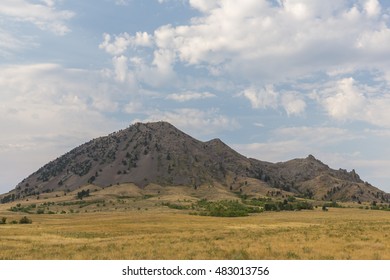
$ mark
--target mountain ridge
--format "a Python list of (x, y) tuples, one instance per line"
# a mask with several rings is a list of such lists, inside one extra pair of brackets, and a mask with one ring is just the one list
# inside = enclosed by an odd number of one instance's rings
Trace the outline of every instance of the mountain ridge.
[(23, 198), (45, 192), (62, 191), (72, 191), (88, 184), (104, 187), (127, 183), (134, 183), (141, 189), (150, 184), (165, 186), (189, 186), (195, 189), (202, 185), (220, 184), (228, 191), (255, 196), (274, 194), (284, 196), (291, 195), (323, 200), (339, 200), (360, 202), (376, 200), (386, 202), (390, 200), (390, 195), (361, 180), (354, 170), (348, 172), (342, 169), (336, 170), (323, 163), (312, 155), (301, 159), (293, 159), (285, 162), (273, 163), (245, 157), (234, 150), (218, 138), (203, 142), (196, 139), (166, 122), (153, 122), (149, 123), (136, 123), (125, 129), (89, 141), (75, 148), (40, 168), (17, 185), (9, 194), (13, 194), (15, 199)]

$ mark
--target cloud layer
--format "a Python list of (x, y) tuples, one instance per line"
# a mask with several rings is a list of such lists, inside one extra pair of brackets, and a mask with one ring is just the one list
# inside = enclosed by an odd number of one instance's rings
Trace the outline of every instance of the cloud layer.
[[(388, 163), (389, 150), (378, 151), (390, 138), (390, 53), (389, 2), (374, 0), (242, 0), (169, 0), (147, 1), (116, 0), (100, 1), (87, 13), (72, 1), (42, 0), (5, 0), (0, 3), (0, 56), (6, 59), (7, 63), (0, 63), (0, 128), (3, 132), (0, 138), (0, 153), (3, 165), (15, 158), (21, 158), (21, 151), (42, 163), (77, 143), (124, 127), (132, 122), (166, 120), (197, 137), (205, 139), (222, 135), (229, 144), (235, 143), (246, 155), (269, 160), (283, 160), (312, 153), (335, 166), (356, 164), (379, 178), (369, 164)], [(43, 147), (51, 147), (51, 152), (45, 154)]]
[[(383, 109), (387, 103), (389, 92), (389, 67), (390, 49), (386, 47), (390, 44), (390, 35), (388, 10), (383, 8), (378, 0), (341, 1), (337, 0), (321, 1), (288, 0), (282, 1), (241, 1), (239, 6), (234, 0), (215, 1), (192, 0), (187, 3), (199, 12), (199, 16), (192, 18), (189, 24), (175, 26), (170, 24), (161, 26), (151, 34), (141, 31), (131, 35), (124, 33), (117, 35), (104, 34), (104, 39), (100, 47), (113, 57), (113, 62), (119, 81), (125, 81), (128, 71), (139, 81), (153, 88), (169, 85), (179, 85), (178, 79), (185, 80), (196, 69), (197, 73), (206, 73), (212, 77), (233, 81), (235, 85), (231, 93), (246, 98), (253, 109), (282, 108), (288, 116), (300, 116), (307, 110), (307, 102), (315, 100), (327, 115), (335, 120), (358, 120), (381, 126), (390, 123), (390, 118)], [(358, 75), (362, 70), (374, 75), (370, 81), (360, 81)], [(375, 97), (364, 91), (366, 87), (376, 92)], [(195, 91), (190, 84), (184, 86)], [(185, 71), (175, 71), (179, 67)]]

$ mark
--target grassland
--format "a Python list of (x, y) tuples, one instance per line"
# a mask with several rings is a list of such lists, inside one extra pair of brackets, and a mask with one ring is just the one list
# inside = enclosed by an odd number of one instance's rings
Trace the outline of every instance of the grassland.
[(390, 260), (390, 212), (358, 209), (354, 208), (332, 208), (325, 212), (318, 209), (302, 211), (278, 212), (263, 212), (244, 217), (226, 218), (189, 215), (183, 211), (161, 207), (123, 209), (119, 211), (85, 212), (61, 214), (30, 214), (7, 211), (4, 207), (0, 209), (0, 217), (6, 216), (8, 221), (17, 220), (26, 215), (33, 220), (33, 224), (0, 224), (0, 259), (167, 259), (385, 259)]

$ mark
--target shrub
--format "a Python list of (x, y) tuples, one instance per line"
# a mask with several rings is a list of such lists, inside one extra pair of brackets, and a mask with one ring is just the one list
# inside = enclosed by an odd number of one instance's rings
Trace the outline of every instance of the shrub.
[(85, 190), (87, 191), (83, 190), (82, 191), (77, 193), (77, 198), (82, 200), (85, 196), (86, 197), (90, 196), (90, 191), (89, 189)]
[(327, 203), (324, 204), (324, 206), (328, 208), (333, 208), (331, 207), (336, 208), (343, 208), (343, 206), (334, 201)]
[(32, 220), (25, 216), (19, 220), (19, 224), (31, 224), (32, 222)]
[(6, 224), (7, 217), (6, 219), (6, 217), (2, 217), (1, 221), (0, 219), (0, 224)]
[(209, 202), (205, 200), (198, 201), (198, 207), (205, 209), (199, 214), (208, 216), (229, 217), (235, 217), (246, 216), (250, 213), (257, 212), (258, 208), (249, 207), (237, 201), (229, 201), (225, 200), (216, 202)]

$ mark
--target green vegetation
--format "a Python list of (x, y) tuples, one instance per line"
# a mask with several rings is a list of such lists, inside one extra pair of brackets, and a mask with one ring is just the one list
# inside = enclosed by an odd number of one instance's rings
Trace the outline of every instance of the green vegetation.
[(324, 203), (323, 206), (327, 208), (343, 208), (343, 206), (342, 205), (337, 203), (338, 202), (333, 201), (332, 202)]
[(31, 224), (32, 222), (32, 220), (25, 216), (23, 217), (19, 220), (19, 224)]
[(254, 206), (250, 206), (243, 204), (236, 200), (207, 201), (206, 199), (201, 199), (203, 200), (198, 201), (195, 207), (195, 209), (199, 211), (199, 215), (205, 216), (228, 217), (234, 217), (247, 216), (251, 213), (258, 213), (263, 212), (261, 208)]
[(261, 207), (266, 211), (290, 211), (309, 210), (313, 210), (313, 205), (310, 203), (304, 200), (298, 200), (294, 197), (287, 197), (289, 198), (282, 200), (284, 201), (273, 201), (272, 199), (268, 198), (253, 198), (249, 200), (243, 200), (245, 204), (254, 205)]
[(163, 206), (166, 206), (172, 209), (183, 210), (196, 210), (189, 214), (196, 215), (223, 217), (234, 217), (247, 216), (252, 213), (260, 213), (264, 211), (288, 211), (311, 210), (314, 208), (312, 204), (304, 200), (297, 200), (293, 197), (290, 197), (281, 201), (275, 201), (270, 198), (256, 198), (248, 199), (247, 196), (241, 196), (241, 201), (237, 200), (231, 200), (209, 201), (205, 199), (201, 199), (194, 204), (188, 205), (178, 204), (167, 202), (169, 203), (162, 203)]
[(190, 209), (190, 206), (186, 205), (177, 204), (168, 202), (166, 203), (162, 203), (162, 206), (166, 206), (172, 209), (185, 210)]
[(90, 195), (90, 191), (89, 189), (87, 190), (82, 190), (82, 191), (77, 193), (77, 198), (81, 200), (85, 197), (89, 197)]
[(81, 208), (91, 205), (96, 204), (98, 204), (97, 205), (101, 203), (104, 204), (105, 202), (105, 200), (93, 200), (89, 201), (81, 200), (83, 201), (78, 201), (60, 202), (55, 205), (62, 206), (71, 206), (78, 205), (80, 209)]
[(34, 212), (34, 211), (32, 210), (36, 208), (36, 204), (25, 205), (23, 206), (19, 203), (15, 206), (10, 208), (9, 210), (13, 212), (19, 212), (28, 213), (30, 214)]

